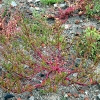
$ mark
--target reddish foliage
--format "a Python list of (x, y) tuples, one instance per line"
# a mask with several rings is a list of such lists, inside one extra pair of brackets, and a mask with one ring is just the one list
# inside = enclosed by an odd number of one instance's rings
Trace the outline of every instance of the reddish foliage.
[(70, 7), (64, 10), (60, 9), (59, 10), (58, 15), (56, 17), (60, 19), (61, 21), (62, 19), (64, 23), (68, 18), (70, 14), (76, 10), (76, 6), (74, 7)]
[(75, 10), (80, 9), (82, 10), (82, 14), (83, 14), (87, 11), (86, 10), (85, 6), (89, 3), (92, 1), (91, 0), (80, 0), (76, 2), (76, 5), (69, 7), (68, 8), (64, 10), (62, 9), (58, 9), (58, 15), (56, 17), (60, 19), (60, 21), (61, 19), (63, 23), (65, 23), (69, 16), (70, 14), (71, 16), (71, 12), (72, 14)]
[(20, 19), (21, 18), (15, 15), (12, 19), (11, 17), (8, 21), (8, 17), (6, 15), (3, 19), (0, 15), (0, 34), (4, 34), (8, 37), (10, 37), (10, 35), (12, 35), (16, 32), (20, 31), (20, 28), (17, 27), (18, 22)]

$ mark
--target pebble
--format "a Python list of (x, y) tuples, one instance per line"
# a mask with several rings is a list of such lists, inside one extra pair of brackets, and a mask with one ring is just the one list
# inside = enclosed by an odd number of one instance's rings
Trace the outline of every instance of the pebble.
[(85, 97), (84, 100), (89, 100), (89, 98), (87, 97)]
[(2, 8), (2, 4), (0, 4), (0, 8)]
[(27, 0), (28, 3), (29, 1), (29, 3), (33, 1), (34, 0)]
[(58, 4), (54, 4), (54, 8), (58, 8)]
[(77, 77), (78, 73), (74, 73), (73, 76), (76, 77)]
[(80, 22), (80, 20), (76, 20), (75, 23), (75, 24), (79, 24)]
[(64, 97), (67, 98), (68, 96), (68, 94), (65, 94)]
[(0, 0), (0, 4), (2, 4), (2, 0)]
[(69, 24), (65, 24), (64, 27), (66, 30), (70, 28), (72, 26)]
[(29, 66), (28, 65), (24, 65), (24, 69), (29, 68)]
[(78, 67), (79, 66), (81, 62), (81, 58), (76, 58), (75, 62), (75, 66)]
[(86, 96), (84, 94), (80, 94), (80, 97), (84, 98)]
[(40, 0), (35, 0), (35, 4), (36, 3), (40, 2)]
[(35, 7), (35, 10), (39, 11), (41, 9), (39, 7)]
[(0, 99), (3, 95), (3, 92), (0, 88)]
[(12, 7), (16, 7), (17, 5), (15, 1), (12, 1), (11, 4)]
[(73, 93), (78, 93), (78, 92), (74, 85), (73, 84), (70, 90), (70, 93), (75, 94)]
[(4, 97), (4, 100), (7, 100), (11, 98), (16, 97), (12, 94), (7, 93)]
[(76, 99), (77, 97), (78, 99), (79, 95), (78, 93), (74, 93), (73, 95)]
[(67, 8), (67, 5), (68, 4), (64, 3), (59, 5), (61, 9), (62, 8), (64, 9)]
[(67, 93), (68, 97), (72, 96), (72, 94), (71, 93)]
[(29, 9), (32, 13), (34, 11), (34, 7), (30, 7)]
[(85, 94), (88, 95), (88, 91), (86, 89)]
[(30, 100), (34, 100), (34, 96), (32, 96), (28, 99)]
[(97, 96), (100, 100), (100, 94), (99, 94)]

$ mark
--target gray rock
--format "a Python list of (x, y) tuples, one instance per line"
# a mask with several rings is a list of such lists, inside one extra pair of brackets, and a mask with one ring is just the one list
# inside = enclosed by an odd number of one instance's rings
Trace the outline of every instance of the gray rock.
[(45, 98), (45, 100), (60, 100), (60, 99), (59, 95), (55, 94), (51, 95), (50, 95)]
[(99, 100), (100, 100), (100, 94), (98, 95), (97, 95), (96, 99)]
[(81, 58), (76, 58), (75, 62), (75, 66), (78, 67), (81, 62)]
[(24, 69), (29, 68), (29, 66), (28, 65), (24, 65)]
[(72, 85), (72, 87), (70, 89), (70, 93), (78, 93), (77, 89), (74, 87), (74, 85)]
[(58, 8), (58, 4), (54, 4), (54, 8)]
[(84, 98), (86, 96), (84, 94), (80, 94), (80, 97)]
[(29, 9), (32, 13), (34, 11), (34, 7), (30, 7)]
[(59, 5), (61, 9), (62, 8), (64, 9), (67, 8), (67, 4), (65, 3), (63, 3)]
[(78, 73), (74, 73), (73, 76), (76, 77), (77, 77)]
[(8, 93), (6, 93), (4, 97), (4, 100), (8, 100), (14, 97), (16, 97), (12, 94)]
[(0, 4), (0, 8), (2, 8), (2, 4)]
[(27, 0), (28, 3), (29, 1), (29, 3), (33, 1), (34, 0)]
[(32, 96), (28, 99), (30, 100), (34, 100), (34, 96)]
[(35, 7), (36, 12), (37, 11), (40, 11), (40, 8), (39, 7)]
[[(0, 98), (3, 97), (3, 92), (2, 89), (0, 89)], [(1, 100), (1, 99), (0, 100)]]
[(35, 0), (34, 4), (35, 3), (37, 3), (41, 1), (39, 0)]
[(16, 7), (17, 5), (18, 4), (14, 1), (12, 1), (11, 4), (12, 7)]

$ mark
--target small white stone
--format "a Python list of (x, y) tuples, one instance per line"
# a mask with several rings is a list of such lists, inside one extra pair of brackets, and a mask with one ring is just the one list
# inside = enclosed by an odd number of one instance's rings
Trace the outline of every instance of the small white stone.
[(66, 94), (65, 93), (64, 98), (67, 98), (69, 96)]
[(100, 93), (98, 96), (100, 100)]
[(72, 26), (69, 24), (65, 24), (64, 27), (66, 29), (68, 29)]
[(39, 11), (41, 9), (39, 7), (35, 7), (35, 10)]
[(11, 6), (16, 7), (17, 5), (15, 1), (12, 1), (11, 4)]
[(41, 83), (44, 81), (40, 80), (40, 84)]
[(61, 4), (59, 5), (61, 9), (62, 8), (66, 7), (66, 4)]
[(88, 91), (86, 89), (85, 94), (88, 95)]
[(54, 7), (57, 8), (58, 6), (58, 4), (54, 4)]
[(34, 8), (32, 7), (29, 8), (30, 11), (34, 11)]
[(74, 73), (73, 76), (76, 77), (77, 77), (78, 73)]
[(84, 98), (86, 96), (84, 94), (80, 94), (80, 97)]
[(29, 67), (28, 65), (24, 65), (25, 70), (26, 68), (30, 68)]
[(27, 2), (32, 2), (34, 0), (27, 0)]
[(30, 100), (34, 100), (34, 96), (32, 96), (28, 99)]
[(35, 3), (40, 2), (40, 0), (35, 0)]
[(0, 8), (2, 8), (2, 4), (0, 4)]

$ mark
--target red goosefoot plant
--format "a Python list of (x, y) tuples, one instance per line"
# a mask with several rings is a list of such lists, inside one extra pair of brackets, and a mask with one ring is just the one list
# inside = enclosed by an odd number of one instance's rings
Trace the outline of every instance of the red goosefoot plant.
[[(71, 4), (73, 5), (69, 5), (69, 7), (64, 10), (60, 8), (58, 10), (58, 14), (54, 17), (56, 18), (60, 18), (58, 19), (62, 21), (62, 23), (65, 23), (70, 15), (72, 15), (74, 11), (75, 13), (76, 10), (80, 10), (78, 14), (79, 15), (87, 14), (86, 11), (87, 13), (86, 5), (87, 7), (90, 3), (91, 5), (90, 9), (93, 8), (94, 5), (92, 0), (76, 0), (75, 3)], [(100, 20), (100, 16), (96, 15), (93, 15), (95, 16), (91, 16), (93, 17), (99, 20)], [(64, 1), (68, 2), (66, 0)]]
[[(15, 93), (21, 93), (27, 91), (31, 91), (34, 89), (39, 88), (43, 88), (45, 91), (50, 92), (56, 92), (59, 85), (67, 85), (76, 84), (84, 86), (87, 86), (93, 84), (97, 84), (97, 81), (93, 79), (93, 69), (96, 67), (93, 64), (88, 67), (85, 68), (83, 65), (85, 64), (86, 60), (84, 57), (82, 61), (77, 68), (75, 65), (75, 60), (77, 57), (77, 55), (71, 53), (70, 50), (73, 46), (73, 42), (69, 42), (67, 37), (63, 34), (63, 29), (61, 26), (62, 23), (58, 20), (56, 20), (54, 24), (50, 25), (47, 23), (45, 18), (41, 17), (41, 15), (38, 15), (38, 17), (32, 17), (32, 19), (27, 18), (23, 16), (23, 14), (18, 13), (19, 17), (15, 17), (20, 19), (18, 24), (16, 25), (21, 28), (20, 32), (14, 32), (14, 35), (10, 36), (5, 34), (0, 34), (0, 50), (1, 56), (0, 63), (2, 67), (2, 72), (0, 76), (0, 85), (3, 89), (7, 91), (11, 91)], [(78, 75), (75, 77), (71, 75), (76, 74)]]

